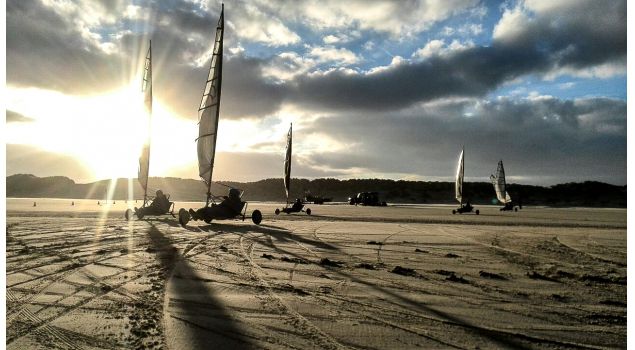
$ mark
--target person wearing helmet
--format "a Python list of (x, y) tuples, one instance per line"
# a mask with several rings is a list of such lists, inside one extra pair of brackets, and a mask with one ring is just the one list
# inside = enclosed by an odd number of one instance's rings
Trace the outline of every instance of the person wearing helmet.
[(245, 203), (241, 199), (241, 191), (232, 187), (229, 191), (228, 196), (223, 196), (223, 201), (219, 204), (212, 203), (212, 205), (207, 207), (201, 208), (195, 211), (193, 209), (189, 209), (190, 216), (195, 220), (201, 220), (210, 221), (215, 218), (222, 219), (232, 218), (242, 213)]
[(304, 206), (300, 198), (297, 198), (291, 208), (293, 212), (297, 212), (301, 211)]
[(157, 190), (155, 194), (155, 197), (151, 205), (152, 209), (153, 212), (157, 214), (163, 214), (170, 210), (169, 209), (171, 204), (168, 198), (162, 191), (163, 190)]

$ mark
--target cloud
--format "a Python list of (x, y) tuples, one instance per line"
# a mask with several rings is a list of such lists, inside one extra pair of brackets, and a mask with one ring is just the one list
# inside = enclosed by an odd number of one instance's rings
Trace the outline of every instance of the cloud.
[[(507, 10), (494, 31), (494, 40), (490, 46), (473, 46), (457, 42), (446, 49), (443, 41), (432, 41), (415, 53), (415, 58), (424, 57), (423, 61), (410, 61), (405, 64), (392, 65), (386, 69), (354, 72), (331, 71), (327, 74), (296, 76), (290, 100), (312, 107), (347, 110), (388, 110), (405, 108), (415, 103), (453, 96), (476, 97), (483, 96), (507, 82), (529, 74), (546, 77), (564, 70), (574, 71), (580, 74), (603, 67), (625, 67), (626, 50), (625, 5), (624, 1), (615, 1), (605, 8), (588, 3), (584, 6), (569, 8), (559, 7), (560, 12), (553, 14), (534, 14), (532, 18), (527, 18), (525, 7)], [(589, 19), (590, 25), (578, 18)], [(606, 68), (610, 72), (616, 71)]]
[[(506, 151), (519, 153), (503, 157), (521, 164), (518, 171), (536, 178), (541, 174), (571, 171), (575, 159), (581, 170), (574, 176), (602, 176), (602, 166), (612, 171), (611, 178), (625, 177), (624, 102), (607, 99), (584, 99), (564, 100), (532, 93), (525, 99), (483, 100), (490, 92), (528, 77), (547, 80), (567, 76), (590, 79), (607, 78), (626, 74), (626, 1), (522, 1), (503, 4), (500, 20), (492, 27), (489, 20), (483, 21), (486, 7), (479, 1), (362, 1), (237, 1), (227, 6), (223, 86), (222, 119), (257, 118), (263, 121), (287, 107), (304, 112), (294, 122), (301, 120), (309, 127), (313, 121), (305, 115), (329, 115), (315, 124), (316, 131), (342, 141), (363, 132), (377, 142), (348, 142), (349, 148), (336, 151), (328, 149), (299, 155), (308, 174), (344, 174), (371, 173), (416, 174), (423, 168), (426, 176), (444, 176), (453, 165), (458, 142), (470, 142), (469, 160)], [(208, 67), (220, 7), (207, 1), (140, 2), (133, 5), (120, 1), (14, 1), (7, 2), (7, 84), (11, 87), (39, 87), (67, 95), (106, 94), (129, 83), (139, 86), (140, 70), (149, 38), (153, 39), (154, 97), (181, 117), (195, 119)], [(435, 26), (460, 39), (444, 37), (441, 30), (438, 40), (428, 31)], [(568, 93), (587, 87), (581, 78)], [(396, 170), (396, 161), (381, 154), (403, 155)], [(526, 92), (538, 89), (530, 83), (521, 87)], [(552, 159), (541, 163), (535, 157), (545, 154)], [(258, 158), (240, 158), (263, 165)], [(8, 114), (7, 123), (18, 117)], [(490, 31), (491, 41), (482, 41)], [(524, 167), (525, 160), (535, 168)]]
[(46, 176), (65, 176), (79, 182), (90, 181), (94, 180), (93, 173), (82, 165), (82, 163), (75, 158), (67, 155), (56, 153), (46, 151), (33, 146), (24, 145), (6, 144), (6, 176), (22, 173), (28, 173), (43, 177)]
[(475, 46), (473, 42), (469, 41), (463, 43), (455, 39), (448, 45), (446, 44), (444, 40), (439, 40), (435, 39), (428, 42), (423, 48), (419, 49), (411, 55), (415, 58), (428, 58), (434, 56), (447, 56), (458, 53), (457, 52), (471, 48)]
[(321, 132), (339, 140), (358, 141), (355, 146), (336, 152), (325, 151), (310, 156), (313, 163), (345, 173), (375, 173), (391, 175), (400, 174), (417, 174), (424, 178), (451, 180), (456, 167), (456, 160), (462, 145), (466, 146), (466, 177), (485, 182), (499, 159), (504, 159), (509, 175), (524, 176), (529, 183), (540, 183), (541, 179), (548, 178), (555, 182), (595, 179), (620, 184), (626, 183), (626, 102), (607, 98), (590, 98), (567, 100), (546, 96), (537, 96), (532, 98), (518, 99), (504, 98), (483, 101), (476, 99), (454, 99), (435, 101), (398, 112), (367, 113), (341, 113), (316, 122), (307, 132)]
[(417, 34), (426, 30), (436, 23), (460, 13), (466, 13), (479, 7), (477, 0), (421, 1), (374, 1), (370, 3), (362, 0), (346, 1), (331, 0), (327, 1), (310, 0), (301, 2), (295, 1), (260, 1), (260, 5), (271, 13), (276, 13), (281, 17), (296, 23), (301, 23), (315, 31), (331, 29), (355, 29), (385, 33), (393, 37), (400, 38)]
[(6, 16), (7, 36), (6, 47), (7, 83), (15, 85), (27, 85), (71, 91), (79, 91), (97, 86), (107, 89), (115, 85), (120, 77), (118, 66), (113, 66), (108, 56), (83, 35), (73, 23), (54, 11), (33, 0), (7, 2)]
[(6, 121), (7, 123), (20, 122), (32, 122), (35, 120), (33, 119), (25, 116), (17, 112), (9, 110), (6, 110)]
[[(283, 174), (284, 155), (281, 148), (281, 152), (217, 152), (213, 176), (214, 181), (255, 181), (268, 178), (281, 178)], [(306, 162), (302, 156), (297, 155), (293, 157), (292, 170), (292, 177), (297, 178), (305, 178), (328, 177), (338, 176), (344, 174), (336, 171), (323, 170), (318, 167)], [(175, 168), (170, 169), (164, 176), (169, 176), (185, 178), (198, 178), (197, 171), (197, 165), (193, 163), (183, 167)]]
[(231, 10), (237, 12), (238, 16), (232, 16), (229, 22), (235, 30), (239, 38), (261, 43), (271, 46), (285, 46), (298, 43), (301, 39), (300, 36), (291, 30), (277, 17), (264, 12), (256, 5), (246, 2), (236, 2), (236, 6)]
[(564, 1), (556, 3), (541, 1), (528, 1), (519, 3), (516, 7), (505, 10), (500, 21), (495, 27), (493, 33), (494, 42), (521, 50), (543, 51), (548, 57), (553, 68), (583, 69), (613, 61), (624, 62), (626, 50), (626, 2), (620, 0), (598, 3), (600, 2), (584, 0), (586, 1)]
[[(224, 62), (223, 115), (229, 118), (260, 118), (274, 112), (285, 102), (316, 109), (339, 110), (389, 110), (406, 108), (414, 104), (449, 97), (475, 97), (484, 96), (506, 83), (530, 73), (549, 80), (564, 74), (582, 77), (606, 77), (625, 73), (626, 37), (625, 1), (613, 1), (601, 6), (594, 2), (564, 2), (557, 5), (530, 1), (505, 10), (494, 30), (492, 44), (477, 47), (471, 42), (432, 40), (410, 58), (388, 66), (348, 69), (343, 67), (368, 62), (361, 54), (345, 47), (307, 45), (305, 54), (292, 50), (248, 57), (249, 47), (243, 52), (234, 50)], [(105, 1), (95, 4), (79, 3), (69, 5), (70, 9), (47, 6), (33, 0), (8, 2), (7, 7), (7, 84), (19, 86), (36, 86), (74, 94), (109, 90), (131, 82), (136, 84), (148, 37), (154, 38), (155, 98), (165, 101), (180, 115), (194, 120), (213, 43), (212, 34), (218, 18), (218, 8), (195, 2), (176, 2), (168, 7), (159, 4), (139, 9)], [(404, 34), (424, 30), (427, 26), (462, 12), (469, 16), (468, 31), (481, 6), (473, 1), (400, 3), (379, 1), (370, 6), (365, 2), (271, 2), (263, 0), (257, 3), (237, 2), (228, 9), (228, 27), (225, 44), (227, 48), (241, 47), (241, 40), (255, 41), (267, 45), (288, 45), (297, 41), (291, 33), (274, 36), (265, 23), (282, 23), (286, 28), (293, 24), (315, 32), (322, 28), (353, 33), (366, 30)], [(76, 19), (85, 24), (91, 33), (111, 30), (114, 36), (102, 35), (99, 40), (83, 35), (76, 23)], [(258, 27), (269, 39), (246, 38), (252, 25)], [(344, 40), (339, 34), (319, 34), (319, 40)], [(107, 12), (105, 19), (96, 19), (94, 15), (99, 7)], [(138, 13), (146, 13), (151, 22), (139, 19)], [(360, 43), (375, 43), (360, 35)]]
[[(293, 77), (307, 73), (317, 65), (316, 59), (301, 56), (295, 52), (283, 52), (273, 57), (267, 62), (263, 62), (262, 74), (266, 78), (271, 78), (282, 81), (292, 79)], [(253, 77), (257, 79), (259, 77)]]
[(327, 46), (323, 47), (312, 47), (309, 51), (308, 55), (313, 57), (319, 62), (332, 62), (336, 64), (347, 65), (351, 65), (356, 63), (360, 61), (360, 58), (356, 54), (349, 50), (344, 48), (336, 48), (333, 46)]

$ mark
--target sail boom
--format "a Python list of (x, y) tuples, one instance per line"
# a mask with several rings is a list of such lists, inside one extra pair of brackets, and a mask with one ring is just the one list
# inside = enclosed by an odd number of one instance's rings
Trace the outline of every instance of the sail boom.
[[(209, 108), (214, 107), (219, 105), (219, 103), (211, 103), (213, 104), (209, 104), (203, 107), (199, 108), (199, 112)], [(207, 96), (209, 95), (205, 95), (203, 96)]]
[(195, 139), (195, 141), (197, 141), (202, 138), (207, 137), (215, 136), (217, 134), (215, 133), (209, 133), (211, 134), (202, 135)]

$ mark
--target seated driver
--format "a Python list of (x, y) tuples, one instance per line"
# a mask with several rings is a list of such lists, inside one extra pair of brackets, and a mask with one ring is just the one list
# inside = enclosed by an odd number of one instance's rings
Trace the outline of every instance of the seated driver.
[(240, 191), (237, 189), (231, 188), (228, 195), (219, 205), (219, 206), (227, 209), (236, 214), (240, 213), (242, 210), (243, 204), (240, 197)]
[(201, 208), (195, 211), (192, 209), (189, 210), (191, 217), (195, 220), (205, 219), (210, 220), (214, 218), (228, 218), (233, 217), (241, 213), (244, 204), (241, 200), (240, 195), (240, 190), (232, 188), (229, 192), (228, 196), (225, 196), (223, 201), (219, 204), (212, 204), (212, 206)]
[(163, 190), (157, 190), (155, 194), (155, 197), (151, 205), (153, 209), (153, 211), (162, 214), (168, 211), (171, 205), (168, 198), (166, 197), (162, 191)]
[(291, 208), (294, 211), (301, 211), (303, 207), (303, 205), (301, 199), (297, 198)]

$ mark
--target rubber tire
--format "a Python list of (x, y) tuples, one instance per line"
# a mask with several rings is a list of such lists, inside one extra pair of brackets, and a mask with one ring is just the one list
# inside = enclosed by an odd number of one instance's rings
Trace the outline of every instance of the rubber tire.
[(279, 215), (280, 213), (280, 209), (276, 208), (275, 213), (275, 215)]
[(183, 208), (182, 207), (179, 211), (178, 215), (179, 223), (182, 227), (185, 227), (190, 220), (190, 215), (188, 211)]
[(475, 212), (476, 215), (479, 215), (480, 213), (479, 209), (478, 211), (477, 209)]
[(125, 219), (128, 221), (132, 220), (133, 212), (131, 209), (127, 209), (125, 212)]
[(253, 223), (257, 225), (258, 225), (261, 223), (262, 219), (262, 213), (258, 210), (253, 210), (251, 218)]
[(518, 208), (514, 208), (514, 211), (517, 212), (518, 210)]
[(306, 210), (307, 215), (311, 215), (311, 210), (312, 209), (308, 208)]
[(136, 214), (139, 220), (143, 219), (144, 215), (144, 213), (143, 215), (139, 209)]

